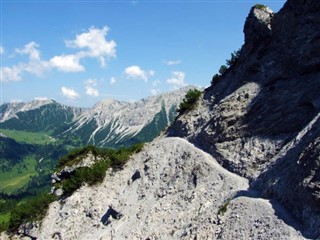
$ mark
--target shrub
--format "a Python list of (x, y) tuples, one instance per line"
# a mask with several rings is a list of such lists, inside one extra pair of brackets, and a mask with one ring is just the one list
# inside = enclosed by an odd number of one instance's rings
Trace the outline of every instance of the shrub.
[(263, 10), (267, 8), (267, 6), (262, 4), (256, 4), (254, 7), (258, 9)]
[(59, 159), (58, 161), (57, 170), (61, 170), (63, 167), (68, 166), (72, 166), (70, 165), (76, 164), (82, 160), (82, 156), (86, 155), (88, 152), (92, 152), (94, 156), (97, 156), (98, 152), (98, 151), (97, 147), (91, 145), (73, 150), (65, 156)]
[[(75, 170), (68, 179), (63, 180), (61, 184), (64, 193), (64, 197), (70, 195), (81, 186), (84, 182), (89, 185), (93, 185), (97, 183), (102, 182), (106, 174), (107, 168), (112, 167), (117, 169), (122, 167), (132, 154), (141, 151), (144, 145), (145, 144), (141, 143), (128, 148), (116, 150), (112, 149), (100, 149), (93, 146), (89, 146), (79, 149), (74, 150), (64, 157), (60, 159), (58, 168), (62, 168), (67, 165), (71, 165), (82, 160), (81, 156), (83, 156), (89, 152), (91, 152), (96, 156), (100, 156), (103, 160), (98, 161), (90, 167), (82, 167)], [(14, 207), (12, 211), (9, 224), (0, 221), (0, 230), (2, 231), (7, 229), (11, 233), (16, 232), (21, 225), (30, 222), (42, 220), (45, 216), (50, 203), (58, 199), (55, 195), (44, 193), (19, 204), (13, 203)], [(0, 204), (1, 210), (0, 212), (5, 211), (5, 204)]]
[(233, 52), (232, 54), (231, 52), (231, 58), (226, 60), (226, 64), (230, 67), (235, 64), (238, 59), (239, 59), (240, 53), (240, 49), (237, 49), (239, 50)]
[(62, 181), (62, 188), (64, 196), (68, 196), (81, 187), (84, 182), (91, 186), (92, 185), (102, 182), (106, 174), (106, 171), (111, 167), (116, 170), (121, 169), (128, 160), (132, 154), (141, 151), (144, 145), (143, 143), (133, 145), (129, 148), (122, 148), (117, 150), (111, 149), (101, 149), (95, 148), (95, 156), (100, 156), (103, 160), (98, 161), (90, 167), (82, 167), (78, 168), (72, 173), (70, 177)]
[(230, 199), (226, 201), (218, 210), (217, 214), (219, 215), (223, 215), (227, 210), (228, 205), (229, 205), (231, 200)]
[(191, 110), (194, 106), (196, 102), (200, 97), (202, 92), (196, 89), (189, 89), (184, 98), (180, 104), (178, 109), (177, 111), (181, 113), (187, 111), (187, 110)]
[(215, 74), (212, 78), (211, 83), (212, 84), (215, 82), (219, 81), (221, 76), (219, 74)]
[(22, 223), (23, 224), (29, 222), (42, 220), (46, 214), (48, 208), (50, 203), (56, 200), (56, 197), (51, 194), (45, 193), (33, 198), (28, 200), (16, 206), (11, 213), (10, 221), (9, 226), (9, 231), (12, 232), (16, 231)]
[(74, 173), (71, 177), (67, 179), (62, 182), (62, 188), (65, 196), (66, 195), (67, 196), (71, 194), (76, 190), (81, 187), (84, 182), (90, 185), (90, 186), (100, 182), (104, 179), (106, 172), (106, 171), (109, 167), (110, 163), (104, 160), (102, 160), (89, 167), (83, 167), (76, 169)]
[(226, 73), (228, 69), (236, 63), (239, 58), (241, 50), (242, 49), (238, 49), (238, 50), (231, 53), (231, 58), (226, 60), (226, 65), (221, 65), (219, 70), (219, 74), (216, 74), (212, 77), (211, 84), (213, 84), (221, 79), (221, 75), (222, 76)]
[(219, 68), (219, 72), (221, 76), (224, 75), (228, 68), (226, 65), (221, 65), (220, 70)]

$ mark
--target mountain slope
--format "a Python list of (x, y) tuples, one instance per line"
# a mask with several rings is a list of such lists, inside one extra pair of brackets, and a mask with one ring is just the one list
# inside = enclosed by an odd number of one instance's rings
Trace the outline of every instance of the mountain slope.
[(2, 115), (0, 119), (1, 127), (3, 129), (10, 129), (27, 131), (32, 132), (46, 132), (53, 136), (63, 128), (85, 109), (71, 107), (60, 104), (52, 100), (40, 101), (36, 100), (29, 103), (14, 103), (4, 104), (0, 106), (0, 108)]
[(278, 14), (273, 14), (271, 10), (265, 7), (257, 6), (251, 9), (244, 28), (245, 38), (245, 43), (241, 50), (239, 57), (223, 76), (213, 82), (212, 86), (205, 90), (203, 98), (194, 110), (180, 116), (168, 132), (168, 136), (178, 136), (183, 137), (215, 156), (222, 165), (231, 171), (252, 179), (251, 187), (261, 191), (261, 196), (268, 198), (276, 198), (286, 206), (303, 226), (304, 233), (309, 237), (316, 238), (320, 236), (320, 174), (319, 143), (320, 81), (320, 50), (319, 46), (320, 26), (320, 2), (310, 0), (305, 1), (289, 0)]
[[(286, 225), (284, 221), (275, 217), (271, 204), (266, 200), (256, 199), (239, 196), (227, 206), (226, 213), (218, 212), (224, 205), (239, 192), (246, 192), (248, 185), (247, 179), (238, 176), (229, 172), (223, 168), (208, 154), (195, 147), (185, 140), (177, 138), (163, 138), (146, 145), (144, 150), (133, 157), (122, 171), (115, 173), (109, 171), (103, 183), (95, 187), (84, 186), (71, 196), (65, 200), (63, 206), (58, 202), (53, 203), (50, 207), (48, 214), (41, 225), (25, 230), (27, 235), (43, 239), (57, 238), (62, 239), (193, 239), (230, 239), (234, 238), (244, 239), (248, 236), (248, 229), (252, 229), (251, 236), (262, 239), (272, 238), (283, 239), (301, 238), (298, 232)], [(262, 232), (259, 227), (269, 223), (269, 228)], [(237, 210), (237, 217), (232, 213)], [(234, 215), (229, 219), (228, 214)]]
[(52, 100), (40, 101), (35, 101), (28, 103), (2, 104), (1, 109), (2, 115), (0, 119), (2, 129), (19, 130), (33, 132), (42, 132), (46, 133), (54, 138), (73, 139), (78, 139), (83, 144), (90, 144), (108, 147), (118, 147), (131, 145), (140, 142), (150, 141), (154, 138), (172, 122), (176, 116), (176, 109), (186, 93), (191, 87), (184, 88), (157, 96), (149, 97), (133, 103), (122, 102), (114, 100), (106, 100), (98, 103), (92, 108), (85, 109), (66, 106), (60, 104)]
[(154, 138), (171, 123), (172, 123), (176, 114), (176, 109), (190, 87), (182, 89), (156, 96), (147, 98), (134, 103), (130, 103), (113, 100), (106, 100), (97, 104), (91, 109), (76, 117), (70, 125), (68, 130), (62, 133), (61, 135), (68, 134), (81, 136), (84, 141), (91, 144), (102, 146), (107, 146), (111, 147), (118, 146), (127, 146), (139, 142), (150, 141)]

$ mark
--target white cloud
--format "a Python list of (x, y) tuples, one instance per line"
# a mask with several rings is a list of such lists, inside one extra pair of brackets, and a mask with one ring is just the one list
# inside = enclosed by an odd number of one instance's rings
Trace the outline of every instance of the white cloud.
[(50, 69), (51, 68), (50, 63), (45, 61), (41, 60), (41, 54), (39, 50), (38, 49), (39, 45), (35, 42), (31, 42), (27, 44), (21, 49), (15, 49), (15, 53), (16, 52), (23, 55), (28, 55), (29, 57), (29, 61), (24, 63), (22, 62), (12, 66), (13, 67), (5, 67), (1, 68), (2, 74), (0, 81), (17, 81), (22, 79), (22, 74), (26, 72), (32, 74), (39, 76), (42, 76), (45, 71)]
[(106, 65), (106, 58), (116, 58), (116, 42), (112, 40), (107, 42), (106, 37), (110, 28), (106, 26), (101, 29), (95, 28), (96, 27), (91, 27), (88, 32), (77, 35), (75, 40), (66, 41), (66, 45), (69, 47), (83, 49), (87, 49), (87, 51), (82, 51), (77, 54), (81, 58), (86, 57), (90, 57), (97, 58), (99, 61), (102, 68)]
[(70, 99), (75, 99), (79, 97), (79, 95), (74, 89), (68, 88), (64, 86), (62, 88), (61, 86), (61, 91), (64, 96)]
[(60, 55), (62, 56), (57, 56), (53, 57), (50, 61), (50, 64), (51, 66), (56, 68), (61, 71), (68, 72), (81, 72), (85, 70), (85, 69), (79, 62), (80, 58), (76, 55)]
[(19, 99), (11, 99), (10, 98), (9, 103), (19, 103), (24, 101), (20, 99)]
[(89, 79), (84, 82), (86, 85), (97, 86), (97, 83), (95, 79)]
[(3, 67), (0, 69), (2, 73), (1, 76), (1, 81), (17, 81), (22, 79), (22, 74), (25, 72), (40, 76), (47, 70), (50, 69), (50, 65), (48, 62), (41, 60), (41, 54), (39, 50), (37, 49), (39, 46), (36, 42), (31, 42), (27, 44), (21, 49), (16, 49), (15, 51), (20, 54), (25, 54), (29, 56), (29, 61), (25, 63), (19, 63), (10, 67)]
[(148, 72), (149, 76), (154, 76), (155, 75), (155, 71), (153, 70), (149, 70)]
[(150, 92), (153, 96), (158, 95), (160, 93), (160, 89), (151, 89)]
[(164, 63), (169, 66), (173, 65), (177, 65), (181, 63), (181, 60), (165, 60)]
[[(97, 58), (101, 66), (105, 66), (108, 59), (116, 57), (116, 42), (112, 40), (110, 41), (106, 40), (109, 28), (106, 26), (100, 29), (91, 26), (87, 32), (77, 35), (74, 40), (66, 41), (66, 46), (79, 49), (79, 50), (73, 54), (65, 55), (57, 55), (46, 61), (41, 59), (41, 53), (39, 50), (39, 45), (33, 41), (27, 44), (22, 49), (15, 49), (16, 53), (28, 55), (30, 60), (27, 62), (21, 62), (9, 67), (8, 65), (1, 68), (1, 81), (17, 81), (22, 79), (22, 74), (25, 72), (40, 76), (46, 71), (53, 69), (66, 72), (80, 72), (85, 71), (85, 67), (79, 62), (84, 58)], [(0, 45), (0, 54), (4, 54), (4, 48)]]
[(39, 101), (46, 101), (51, 100), (49, 98), (45, 97), (35, 97), (34, 100)]
[(21, 70), (18, 66), (14, 66), (10, 68), (8, 67), (4, 67), (0, 69), (1, 73), (0, 78), (1, 81), (17, 81), (21, 80)]
[(127, 67), (125, 70), (126, 77), (129, 78), (141, 79), (147, 82), (149, 77), (154, 76), (155, 72), (152, 70), (146, 71), (140, 68), (140, 66), (132, 65), (134, 66)]
[(156, 87), (157, 86), (161, 84), (161, 81), (159, 80), (155, 80), (154, 82), (153, 80), (152, 86)]
[(92, 79), (89, 79), (85, 81), (86, 94), (89, 96), (99, 97), (99, 93), (98, 89), (94, 88), (97, 86), (96, 80)]
[(90, 96), (97, 97), (99, 96), (99, 91), (97, 89), (90, 86), (86, 86), (86, 94)]
[(116, 78), (115, 77), (111, 77), (110, 80), (110, 85), (114, 85), (116, 82)]
[(38, 44), (32, 41), (32, 42), (29, 43), (25, 45), (23, 49), (17, 49), (15, 50), (16, 52), (21, 54), (25, 54), (29, 55), (30, 62), (31, 61), (40, 61), (40, 55), (41, 55), (39, 50), (37, 49), (39, 46)]
[(168, 79), (167, 80), (166, 82), (171, 85), (173, 85), (174, 88), (177, 88), (182, 87), (188, 85), (185, 82), (185, 74), (184, 72), (174, 71), (176, 72), (172, 72), (172, 77)]

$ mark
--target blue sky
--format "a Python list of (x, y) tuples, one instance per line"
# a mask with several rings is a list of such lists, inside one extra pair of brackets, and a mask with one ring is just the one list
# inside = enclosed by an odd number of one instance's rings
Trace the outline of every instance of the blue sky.
[(36, 99), (52, 98), (61, 103), (74, 106), (89, 107), (104, 99), (111, 98), (126, 101), (132, 101), (178, 88), (188, 84), (204, 87), (209, 85), (212, 77), (233, 51), (241, 47), (243, 43), (243, 26), (250, 9), (255, 3), (264, 3), (276, 12), (282, 7), (285, 1), (243, 1), (239, 0), (177, 1), (70, 1), (55, 1), (1, 0), (1, 41), (0, 45), (1, 63), (1, 103), (17, 101), (29, 101)]

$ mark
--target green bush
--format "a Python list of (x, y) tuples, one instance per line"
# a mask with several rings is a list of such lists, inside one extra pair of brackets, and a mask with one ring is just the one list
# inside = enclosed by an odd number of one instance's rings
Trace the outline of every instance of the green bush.
[(219, 71), (219, 73), (221, 76), (225, 74), (228, 68), (226, 65), (221, 65)]
[(62, 181), (62, 188), (64, 196), (68, 196), (81, 187), (84, 182), (91, 186), (92, 185), (102, 182), (105, 177), (107, 170), (111, 167), (116, 170), (121, 169), (128, 160), (132, 154), (138, 152), (142, 150), (144, 143), (133, 145), (133, 146), (129, 148), (122, 148), (117, 150), (111, 149), (103, 149), (95, 148), (94, 153), (95, 151), (95, 156), (100, 156), (103, 160), (98, 161), (90, 167), (82, 167), (78, 168), (74, 171), (70, 177)]
[(197, 101), (200, 97), (202, 92), (196, 89), (189, 89), (184, 98), (180, 104), (178, 110), (176, 110), (180, 113), (187, 111), (187, 110), (191, 110), (194, 106)]
[(238, 49), (238, 50), (231, 53), (231, 58), (226, 60), (226, 65), (221, 65), (219, 70), (219, 74), (216, 74), (212, 77), (211, 84), (213, 84), (221, 79), (222, 76), (226, 73), (228, 69), (236, 63), (239, 58), (241, 50), (242, 49)]
[[(88, 152), (92, 152), (96, 158), (99, 156), (102, 160), (98, 161), (90, 167), (82, 167), (75, 170), (70, 177), (62, 181), (61, 185), (64, 192), (64, 197), (71, 195), (71, 194), (85, 183), (91, 186), (100, 182), (102, 182), (106, 174), (107, 169), (111, 167), (115, 169), (121, 168), (128, 160), (133, 153), (140, 152), (145, 144), (141, 143), (128, 148), (120, 149), (116, 150), (112, 149), (100, 149), (93, 146), (89, 146), (79, 149), (74, 150), (64, 157), (59, 160), (58, 169), (68, 165), (72, 165), (82, 160), (82, 156), (85, 156)], [(17, 231), (20, 225), (25, 223), (42, 220), (45, 216), (50, 203), (58, 199), (55, 195), (45, 193), (18, 204), (14, 201), (7, 201), (0, 204), (0, 213), (11, 211), (11, 214), (9, 223), (5, 222), (0, 222), (0, 231), (8, 230), (9, 233), (13, 233)]]
[(62, 182), (62, 187), (64, 195), (68, 196), (70, 195), (76, 190), (81, 187), (83, 183), (86, 183), (91, 186), (97, 183), (102, 182), (106, 174), (106, 172), (110, 165), (110, 162), (103, 160), (100, 161), (95, 163), (93, 166), (89, 167), (83, 167), (76, 169), (72, 176)]
[(50, 203), (56, 200), (56, 197), (51, 194), (45, 193), (33, 198), (28, 200), (16, 206), (11, 213), (10, 221), (9, 226), (9, 231), (12, 232), (16, 231), (22, 223), (23, 224), (29, 222), (38, 221), (42, 220), (45, 216)]
[(228, 205), (229, 205), (231, 200), (229, 198), (218, 210), (217, 214), (219, 215), (223, 215), (227, 210)]
[(212, 78), (211, 83), (212, 84), (215, 82), (220, 80), (221, 76), (219, 74), (215, 74)]
[(61, 170), (62, 168), (66, 166), (70, 166), (78, 163), (82, 160), (82, 156), (83, 156), (89, 153), (87, 152), (92, 152), (95, 157), (98, 153), (98, 148), (94, 146), (91, 145), (73, 150), (65, 156), (59, 159), (58, 162), (57, 166), (57, 170)]
[(254, 7), (259, 9), (262, 10), (266, 9), (268, 7), (266, 5), (260, 4), (256, 4)]
[(240, 49), (237, 49), (239, 50), (233, 52), (232, 54), (231, 52), (231, 58), (226, 60), (226, 64), (230, 67), (235, 64), (238, 59), (239, 59), (240, 53)]

